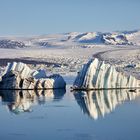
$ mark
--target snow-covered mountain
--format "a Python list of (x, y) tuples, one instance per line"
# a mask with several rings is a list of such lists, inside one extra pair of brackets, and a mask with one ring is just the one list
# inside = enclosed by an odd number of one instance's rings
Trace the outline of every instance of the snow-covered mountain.
[(139, 45), (140, 43), (140, 38), (139, 40), (140, 35), (140, 31), (136, 31), (138, 32), (112, 32), (108, 33), (96, 32), (87, 32), (83, 33), (77, 32), (72, 32), (64, 34), (51, 36), (46, 36), (42, 38), (36, 39), (36, 41), (35, 41), (37, 45), (45, 47), (52, 46), (61, 46), (71, 44), (92, 44), (101, 45), (99, 44), (108, 45)]
[(53, 34), (37, 36), (23, 37), (0, 37), (0, 48), (16, 48), (33, 47), (54, 47), (59, 46), (63, 47), (68, 46), (85, 44), (108, 45), (140, 45), (140, 30), (136, 30), (134, 31), (113, 32), (109, 32), (107, 33), (101, 32), (88, 32), (82, 33), (78, 32), (74, 32), (59, 34)]
[(3, 39), (1, 40), (0, 41), (0, 48), (22, 48), (26, 47), (24, 43), (20, 41), (11, 40), (7, 39)]
[(113, 45), (133, 45), (133, 42), (132, 42), (127, 39), (127, 35), (122, 33), (116, 33), (118, 32), (112, 33), (108, 33), (92, 32), (88, 32), (86, 33), (78, 34), (77, 36), (73, 37), (74, 36), (69, 36), (69, 39), (71, 39), (76, 42), (83, 43), (89, 43), (98, 44)]
[(138, 45), (140, 45), (140, 30), (135, 30), (137, 31), (127, 33), (126, 36), (126, 37), (129, 41), (134, 43)]

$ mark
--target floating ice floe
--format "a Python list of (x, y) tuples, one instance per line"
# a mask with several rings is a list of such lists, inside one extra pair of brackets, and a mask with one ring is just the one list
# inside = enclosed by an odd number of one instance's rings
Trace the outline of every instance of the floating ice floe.
[(136, 88), (140, 87), (140, 80), (136, 79), (133, 75), (127, 76), (121, 72), (116, 71), (115, 66), (109, 64), (105, 64), (105, 62), (103, 61), (99, 61), (99, 60), (95, 58), (94, 60), (90, 60), (88, 63), (83, 66), (83, 68), (78, 74), (74, 83), (74, 89), (82, 89), (86, 90), (93, 89), (113, 89), (130, 88)]
[(26, 64), (19, 62), (14, 62), (12, 63), (8, 63), (8, 64), (4, 73), (2, 77), (2, 79), (0, 83), (0, 89), (58, 89), (65, 88), (66, 84), (64, 80), (61, 75), (56, 74), (49, 76), (47, 76), (44, 70), (33, 70), (29, 68)]

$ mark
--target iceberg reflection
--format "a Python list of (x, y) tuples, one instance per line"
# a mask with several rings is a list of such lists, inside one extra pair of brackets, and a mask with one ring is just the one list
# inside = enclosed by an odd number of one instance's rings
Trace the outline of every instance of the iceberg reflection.
[(58, 89), (54, 90), (35, 90), (37, 91), (31, 90), (0, 90), (0, 94), (2, 102), (8, 106), (9, 111), (14, 112), (12, 113), (18, 114), (22, 112), (31, 112), (32, 110), (32, 105), (37, 104), (45, 104), (46, 101), (58, 101), (62, 99), (66, 91), (66, 90), (61, 89)]
[(89, 91), (84, 91), (76, 92), (75, 91), (74, 96), (77, 102), (82, 110), (83, 114), (89, 114), (87, 115), (94, 119), (98, 119), (100, 116), (104, 117), (106, 113), (107, 114), (110, 113), (115, 110), (116, 107), (120, 104), (121, 104), (126, 101), (130, 101), (135, 99), (136, 97), (140, 95), (140, 91), (138, 90), (134, 91), (126, 90), (94, 90)]

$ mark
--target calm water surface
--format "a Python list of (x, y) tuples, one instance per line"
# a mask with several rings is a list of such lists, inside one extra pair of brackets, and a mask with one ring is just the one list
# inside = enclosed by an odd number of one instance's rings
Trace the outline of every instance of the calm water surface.
[(132, 92), (125, 90), (113, 90), (97, 91), (83, 92), (85, 91), (77, 92), (70, 92), (70, 87), (72, 83), (73, 77), (70, 78), (66, 78), (69, 84), (66, 91), (64, 90), (60, 90), (36, 91), (38, 92), (30, 91), (0, 91), (0, 99), (1, 97), (0, 106), (0, 140), (12, 140), (10, 139), (19, 140), (32, 140), (30, 139), (37, 140), (39, 139), (44, 140), (48, 139), (51, 140), (66, 140), (64, 139), (71, 140), (140, 140), (140, 91)]

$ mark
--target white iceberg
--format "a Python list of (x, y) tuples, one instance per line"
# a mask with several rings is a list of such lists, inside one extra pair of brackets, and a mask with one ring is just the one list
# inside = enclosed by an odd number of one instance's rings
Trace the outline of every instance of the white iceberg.
[(43, 70), (33, 70), (26, 65), (26, 64), (19, 62), (20, 63), (14, 62), (12, 63), (8, 63), (8, 64), (4, 73), (2, 77), (2, 79), (0, 83), (0, 89), (56, 89), (65, 88), (66, 84), (64, 80), (61, 75), (56, 74), (49, 76), (47, 76), (45, 71)]
[(140, 80), (136, 79), (134, 76), (130, 75), (131, 76), (126, 76), (126, 75), (117, 71), (116, 72), (115, 66), (109, 64), (105, 64), (105, 62), (103, 61), (99, 61), (99, 60), (95, 58), (96, 59), (91, 60), (86, 64), (84, 65), (82, 70), (79, 72), (73, 85), (74, 89), (83, 89), (87, 90), (92, 89), (113, 89), (130, 88), (135, 88), (140, 87)]

